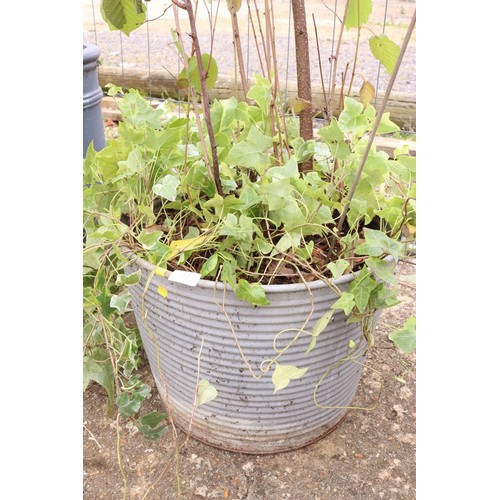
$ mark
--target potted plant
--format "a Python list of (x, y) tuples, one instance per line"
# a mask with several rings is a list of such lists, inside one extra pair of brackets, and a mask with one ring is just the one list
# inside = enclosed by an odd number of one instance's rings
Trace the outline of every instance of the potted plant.
[[(404, 146), (390, 157), (373, 146), (374, 134), (398, 128), (382, 110), (378, 114), (364, 91), (363, 103), (346, 96), (338, 118), (333, 117), (310, 138), (305, 138), (297, 118), (276, 113), (285, 106), (271, 78), (257, 76), (243, 99), (207, 100), (207, 86), (216, 79), (216, 63), (209, 54), (201, 54), (190, 0), (173, 3), (186, 10), (191, 23), (194, 55), (188, 58), (179, 43), (186, 65), (178, 80), (193, 97), (185, 117), (170, 116), (162, 106), (155, 109), (136, 91), (125, 92), (120, 106), (123, 116), (118, 138), (98, 152), (90, 150), (84, 162), (84, 226), (87, 233), (84, 252), (85, 346), (85, 382), (94, 379), (107, 389), (112, 412), (114, 400), (122, 417), (134, 416), (150, 389), (134, 373), (140, 361), (139, 348), (142, 343), (170, 420), (192, 436), (218, 447), (249, 453), (269, 453), (299, 448), (323, 436), (339, 424), (354, 398), (365, 356), (373, 341), (373, 331), (380, 310), (398, 304), (395, 266), (405, 253), (404, 237), (412, 236), (415, 226), (415, 162)], [(143, 416), (139, 426), (147, 437), (156, 438), (164, 431), (164, 412)], [(139, 331), (128, 327), (123, 315), (132, 305)], [(196, 98), (200, 97), (204, 111), (197, 112)], [(123, 91), (111, 86), (110, 96)]]

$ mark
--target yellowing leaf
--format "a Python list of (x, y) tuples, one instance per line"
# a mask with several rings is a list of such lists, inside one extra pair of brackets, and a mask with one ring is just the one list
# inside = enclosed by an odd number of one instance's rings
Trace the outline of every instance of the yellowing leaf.
[(183, 252), (186, 251), (194, 250), (202, 246), (206, 241), (210, 240), (211, 235), (201, 235), (193, 238), (189, 238), (181, 240), (173, 240), (167, 245), (174, 251), (166, 257), (166, 260), (171, 260)]
[(365, 80), (360, 90), (360, 97), (361, 101), (365, 107), (373, 101), (375, 96), (375, 89), (374, 87), (369, 81)]
[(416, 227), (413, 225), (409, 223), (406, 223), (406, 228), (409, 234), (414, 235), (416, 232)]
[(290, 106), (294, 113), (298, 114), (309, 107), (312, 104), (308, 101), (297, 97), (295, 97), (290, 100)]
[(157, 290), (158, 293), (164, 298), (166, 298), (168, 294), (168, 290), (163, 287), (164, 286), (158, 285)]
[(228, 9), (231, 10), (233, 7), (237, 13), (241, 7), (242, 1), (243, 0), (227, 0)]

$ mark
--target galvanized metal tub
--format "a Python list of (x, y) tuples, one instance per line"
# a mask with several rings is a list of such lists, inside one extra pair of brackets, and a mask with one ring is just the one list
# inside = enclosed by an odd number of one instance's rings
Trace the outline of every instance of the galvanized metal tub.
[[(316, 281), (308, 284), (270, 285), (264, 287), (271, 305), (255, 307), (237, 299), (230, 289), (223, 284), (201, 279), (195, 287), (169, 281), (170, 272), (163, 277), (156, 275), (154, 266), (139, 258), (134, 258), (127, 272), (141, 271), (141, 281), (130, 289), (136, 318), (150, 366), (162, 399), (177, 425), (196, 439), (222, 449), (253, 454), (266, 454), (293, 450), (312, 443), (332, 431), (344, 418), (355, 395), (359, 383), (364, 355), (353, 361), (345, 360), (349, 342), (354, 341), (362, 352), (366, 344), (359, 323), (348, 324), (342, 311), (336, 311), (333, 319), (318, 337), (315, 348), (304, 356), (312, 337), (304, 331), (278, 360), (280, 364), (309, 368), (300, 379), (292, 380), (287, 387), (275, 393), (272, 378), (273, 369), (263, 374), (258, 366), (277, 355), (272, 345), (276, 335), (281, 332), (276, 347), (283, 348), (302, 329), (310, 331), (315, 323), (330, 307), (337, 296), (324, 282)], [(207, 379), (218, 391), (217, 398), (194, 409), (196, 386), (200, 379)], [(334, 282), (342, 291), (346, 289), (354, 276), (342, 276)], [(255, 379), (243, 358), (242, 353), (256, 376), (261, 375), (260, 380)], [(309, 314), (311, 318), (304, 328), (304, 323)]]

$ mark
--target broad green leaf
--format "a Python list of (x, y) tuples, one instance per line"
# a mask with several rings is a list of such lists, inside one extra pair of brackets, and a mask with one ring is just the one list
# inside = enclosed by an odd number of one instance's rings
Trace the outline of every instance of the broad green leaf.
[[(318, 133), (328, 146), (332, 155), (340, 160), (344, 160), (349, 156), (350, 150), (348, 144), (344, 140), (344, 133), (340, 128), (338, 123), (332, 118), (330, 125), (321, 128)], [(345, 113), (343, 118), (346, 123), (351, 119), (350, 116), (358, 116), (357, 112), (358, 110), (357, 101), (354, 101), (353, 107), (354, 105), (353, 113), (349, 114), (348, 112)]]
[(229, 99), (223, 100), (215, 100), (210, 108), (211, 121), (215, 136), (216, 135), (222, 132), (229, 127), (237, 117), (238, 113), (238, 101), (234, 96)]
[(151, 231), (142, 230), (138, 237), (138, 240), (142, 245), (144, 249), (149, 250), (153, 248), (159, 241), (164, 234), (162, 231)]
[(321, 333), (323, 332), (330, 322), (334, 313), (334, 309), (330, 309), (322, 316), (317, 320), (313, 327), (311, 332), (312, 336), (316, 337)]
[(101, 0), (101, 14), (111, 30), (119, 30), (128, 36), (131, 32), (141, 26), (145, 21), (146, 17), (144, 4), (142, 2), (135, 0)]
[(412, 353), (416, 348), (416, 317), (410, 317), (402, 328), (392, 332), (388, 336), (390, 340), (394, 342), (399, 349), (406, 353)]
[(138, 412), (146, 396), (151, 392), (151, 388), (146, 384), (140, 381), (137, 377), (130, 379), (131, 386), (126, 388), (126, 390), (118, 395), (115, 402), (118, 407), (120, 414), (124, 419), (131, 416)]
[(140, 418), (139, 421), (140, 424), (138, 428), (145, 438), (149, 440), (156, 440), (162, 437), (165, 431), (166, 427), (167, 414), (154, 411), (147, 414)]
[(291, 248), (296, 248), (300, 246), (302, 241), (302, 234), (299, 232), (286, 232), (275, 245), (276, 249), (274, 253), (278, 252), (285, 253)]
[(123, 274), (119, 274), (117, 278), (116, 283), (118, 286), (123, 285), (128, 286), (132, 286), (136, 284), (140, 281), (141, 277), (141, 271), (139, 270), (135, 272), (128, 275)]
[(317, 337), (313, 336), (311, 336), (311, 340), (309, 345), (307, 349), (304, 354), (305, 355), (309, 353), (316, 345), (317, 341)]
[(391, 238), (381, 231), (367, 228), (364, 229), (365, 238), (365, 242), (361, 244), (354, 250), (357, 255), (367, 255), (373, 257), (379, 257), (385, 254), (389, 254), (397, 261), (404, 252), (404, 244)]
[(215, 253), (206, 260), (203, 265), (200, 271), (200, 272), (203, 278), (204, 277), (213, 273), (217, 268), (219, 259), (217, 253)]
[(227, 157), (227, 161), (235, 165), (251, 167), (257, 168), (269, 162), (268, 151), (272, 144), (272, 138), (262, 133), (256, 126), (252, 125), (246, 139), (234, 145), (229, 152)]
[(202, 378), (198, 385), (197, 393), (196, 406), (198, 407), (203, 404), (208, 403), (217, 397), (217, 390), (214, 386), (210, 384), (208, 380)]
[(339, 128), (344, 132), (350, 132), (360, 136), (365, 132), (368, 126), (368, 119), (362, 114), (363, 110), (363, 104), (350, 97), (345, 97), (344, 102), (344, 108), (338, 119)]
[(235, 290), (234, 290), (236, 297), (240, 300), (246, 301), (254, 305), (269, 305), (270, 301), (266, 297), (264, 289), (260, 283), (250, 283), (244, 279), (239, 279), (237, 285)]
[(237, 287), (236, 272), (236, 268), (237, 264), (233, 256), (227, 255), (222, 254), (224, 262), (222, 267), (221, 276), (222, 281), (226, 282), (234, 291)]
[(271, 93), (270, 82), (267, 78), (259, 77), (257, 74), (256, 79), (257, 83), (250, 88), (247, 94), (248, 99), (255, 101), (263, 113), (267, 116), (269, 115), (269, 108), (271, 100)]
[(364, 313), (369, 303), (372, 292), (379, 287), (379, 283), (372, 278), (367, 268), (363, 266), (363, 268), (353, 281), (349, 287), (348, 292), (353, 294), (355, 303), (357, 308), (360, 313)]
[[(203, 69), (206, 74), (206, 78), (205, 80), (207, 89), (209, 90), (213, 88), (217, 80), (218, 74), (218, 68), (214, 59), (208, 54), (201, 54)], [(194, 56), (189, 59), (186, 72), (186, 76), (190, 84), (194, 87), (197, 92), (201, 93), (202, 89), (201, 81), (197, 58)]]
[(285, 165), (281, 166), (273, 167), (267, 170), (267, 174), (273, 179), (281, 180), (282, 179), (299, 179), (299, 172), (298, 168), (297, 159), (292, 156)]
[(289, 179), (283, 179), (279, 180), (274, 180), (271, 183), (260, 185), (260, 192), (264, 204), (268, 205), (271, 211), (278, 210), (287, 207), (292, 201), (296, 203), (292, 196), (293, 189)]
[(372, 0), (350, 0), (348, 7), (345, 24), (346, 31), (353, 27), (360, 27), (367, 22), (372, 11)]
[(375, 257), (371, 257), (366, 260), (366, 263), (372, 272), (379, 278), (389, 284), (397, 286), (398, 282), (395, 276), (396, 261), (388, 261)]
[(343, 292), (340, 296), (338, 300), (332, 305), (332, 308), (335, 309), (343, 310), (346, 316), (350, 314), (355, 305), (354, 294), (347, 292)]
[(97, 348), (92, 351), (92, 357), (88, 356), (84, 357), (83, 369), (84, 371), (84, 389), (89, 380), (93, 380), (103, 387), (106, 391), (108, 398), (108, 415), (112, 415), (112, 404), (114, 396), (115, 386), (114, 382), (113, 367), (107, 351), (101, 348)]
[(377, 129), (377, 134), (385, 134), (397, 131), (401, 130), (400, 129), (400, 128), (397, 124), (390, 120), (390, 112), (387, 112), (383, 113), (381, 121), (378, 128)]
[(374, 57), (384, 65), (389, 74), (392, 74), (400, 51), (400, 47), (389, 39), (384, 33), (378, 36), (372, 36), (369, 40), (370, 49)]
[(177, 193), (177, 189), (180, 183), (179, 177), (176, 175), (167, 174), (161, 181), (153, 186), (153, 192), (159, 196), (166, 199), (170, 201), (175, 201)]
[(336, 279), (343, 275), (344, 271), (350, 266), (349, 262), (343, 259), (336, 260), (338, 261), (328, 263), (326, 267), (329, 269), (332, 274), (332, 279)]
[(311, 158), (315, 154), (317, 141), (313, 140), (304, 141), (304, 138), (298, 137), (291, 141), (291, 146), (293, 149), (294, 155), (299, 163), (303, 162)]
[(274, 393), (287, 387), (291, 380), (297, 379), (303, 376), (307, 372), (308, 368), (299, 368), (295, 366), (291, 365), (281, 365), (278, 363), (276, 363), (276, 367), (273, 373), (272, 378), (275, 388)]
[(130, 417), (139, 411), (143, 400), (135, 395), (128, 392), (123, 392), (117, 396), (116, 401), (120, 415), (124, 418)]

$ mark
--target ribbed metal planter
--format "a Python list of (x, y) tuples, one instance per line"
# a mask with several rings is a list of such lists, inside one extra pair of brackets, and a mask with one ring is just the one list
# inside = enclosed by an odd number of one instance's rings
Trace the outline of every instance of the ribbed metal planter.
[[(137, 257), (127, 272), (142, 271), (141, 282), (131, 288), (135, 315), (154, 378), (165, 405), (171, 410), (177, 425), (193, 437), (216, 447), (239, 452), (257, 454), (275, 453), (300, 448), (317, 440), (332, 431), (344, 417), (357, 389), (362, 367), (360, 363), (344, 361), (330, 371), (317, 389), (316, 401), (320, 405), (334, 408), (319, 408), (314, 401), (315, 386), (327, 371), (345, 357), (349, 340), (365, 345), (358, 323), (347, 324), (345, 315), (340, 311), (317, 339), (316, 348), (304, 356), (312, 337), (302, 333), (294, 344), (279, 359), (280, 364), (309, 368), (305, 375), (275, 394), (271, 369), (256, 381), (242, 358), (242, 352), (255, 373), (259, 375), (261, 363), (274, 357), (273, 341), (278, 332), (289, 330), (278, 337), (277, 347), (282, 348), (297, 334), (311, 310), (311, 291), (315, 308), (306, 329), (310, 331), (315, 322), (329, 309), (337, 296), (321, 281), (309, 283), (309, 292), (303, 284), (264, 286), (271, 306), (254, 307), (237, 299), (228, 287), (225, 293), (223, 284), (201, 279), (195, 287), (174, 282), (154, 274), (154, 266)], [(209, 380), (219, 393), (215, 399), (192, 410), (198, 376)], [(335, 282), (341, 290), (347, 288), (353, 276), (345, 276)], [(165, 298), (158, 293), (158, 285), (169, 292)]]
[(88, 44), (84, 44), (83, 47), (83, 157), (84, 159), (89, 145), (93, 140), (93, 147), (97, 152), (106, 146), (101, 102), (102, 104), (103, 93), (98, 81), (97, 65), (100, 54), (100, 50), (96, 45)]

